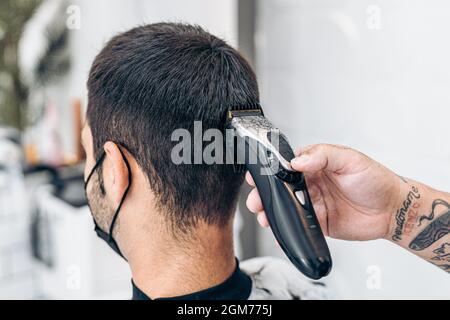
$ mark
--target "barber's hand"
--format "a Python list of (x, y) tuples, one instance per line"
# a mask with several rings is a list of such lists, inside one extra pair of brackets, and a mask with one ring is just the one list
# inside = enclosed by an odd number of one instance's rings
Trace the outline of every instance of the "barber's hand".
[[(298, 151), (291, 164), (294, 169), (305, 174), (307, 184), (315, 210), (324, 233), (330, 237), (347, 240), (369, 240), (387, 237), (389, 233), (391, 218), (399, 206), (402, 184), (401, 179), (388, 169), (365, 155), (352, 149), (340, 146), (322, 144), (310, 146)], [(258, 192), (255, 188), (250, 193), (247, 200), (248, 209), (257, 214), (258, 222), (266, 228), (268, 224)], [(247, 173), (247, 181), (251, 186), (255, 185), (249, 173)]]

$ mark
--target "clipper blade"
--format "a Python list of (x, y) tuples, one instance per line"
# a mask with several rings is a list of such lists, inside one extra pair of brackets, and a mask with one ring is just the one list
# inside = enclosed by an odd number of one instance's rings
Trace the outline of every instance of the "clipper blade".
[[(227, 124), (235, 117), (254, 115), (256, 114), (264, 116), (264, 114), (259, 103), (257, 102), (254, 102), (243, 105), (230, 108), (227, 113)], [(245, 164), (237, 164), (237, 157), (236, 142), (235, 144), (233, 165), (233, 169), (235, 173), (242, 173), (246, 171), (246, 168)]]

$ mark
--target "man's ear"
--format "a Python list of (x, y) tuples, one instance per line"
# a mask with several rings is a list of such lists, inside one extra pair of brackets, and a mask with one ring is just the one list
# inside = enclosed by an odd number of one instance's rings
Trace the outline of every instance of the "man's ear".
[(124, 159), (118, 145), (109, 141), (105, 143), (104, 148), (106, 155), (103, 166), (103, 178), (106, 194), (109, 199), (115, 208), (118, 206), (124, 194), (129, 182), (129, 173)]

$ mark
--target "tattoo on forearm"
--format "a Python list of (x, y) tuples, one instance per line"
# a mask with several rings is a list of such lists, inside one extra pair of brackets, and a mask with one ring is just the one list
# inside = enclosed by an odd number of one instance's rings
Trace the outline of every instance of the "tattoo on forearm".
[(417, 210), (420, 206), (418, 202), (413, 202), (421, 197), (418, 188), (414, 186), (412, 186), (401, 208), (397, 210), (395, 218), (396, 220), (396, 225), (392, 239), (395, 241), (400, 241), (405, 230), (405, 224), (409, 233), (412, 229), (412, 225), (411, 221), (415, 221), (418, 214)]
[(437, 241), (445, 236), (450, 233), (450, 204), (443, 200), (438, 199), (433, 202), (431, 213), (427, 216), (423, 216), (419, 218), (420, 222), (425, 219), (430, 221), (434, 219), (435, 214), (434, 212), (437, 205), (441, 205), (445, 206), (447, 211), (432, 222), (421, 231), (410, 244), (409, 248), (416, 251), (421, 251), (430, 246)]
[(450, 272), (450, 243), (444, 243), (438, 248), (433, 251), (434, 254), (436, 254), (433, 258), (432, 256), (432, 261), (435, 265), (439, 267), (445, 271)]
[(431, 213), (428, 215), (423, 215), (419, 217), (417, 226), (420, 226), (423, 220), (425, 220), (432, 221), (434, 218), (434, 211), (436, 206), (439, 205), (443, 205), (447, 207), (448, 207), (449, 204), (445, 201), (440, 199), (436, 199), (433, 203)]

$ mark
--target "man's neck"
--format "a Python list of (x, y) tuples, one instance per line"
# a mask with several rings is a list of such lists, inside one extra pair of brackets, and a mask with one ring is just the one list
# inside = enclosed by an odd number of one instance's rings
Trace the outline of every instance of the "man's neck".
[(154, 249), (147, 249), (151, 246), (146, 245), (137, 247), (129, 261), (135, 285), (151, 299), (180, 296), (200, 291), (221, 284), (230, 277), (236, 266), (233, 246), (232, 225), (222, 228), (203, 225), (196, 229), (194, 239), (183, 241), (179, 239), (170, 241), (165, 238), (159, 247), (155, 242), (151, 247)]

